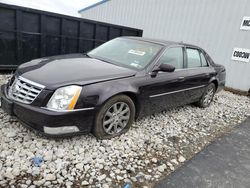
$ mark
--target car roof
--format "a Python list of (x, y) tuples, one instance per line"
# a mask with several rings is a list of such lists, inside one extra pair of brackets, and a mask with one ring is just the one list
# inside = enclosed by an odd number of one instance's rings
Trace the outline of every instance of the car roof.
[(193, 45), (181, 42), (177, 42), (164, 40), (158, 39), (149, 38), (141, 37), (134, 37), (126, 36), (121, 38), (127, 38), (137, 40), (148, 42), (149, 42), (162, 45), (165, 46), (178, 45), (182, 45), (196, 48), (200, 48), (200, 47)]

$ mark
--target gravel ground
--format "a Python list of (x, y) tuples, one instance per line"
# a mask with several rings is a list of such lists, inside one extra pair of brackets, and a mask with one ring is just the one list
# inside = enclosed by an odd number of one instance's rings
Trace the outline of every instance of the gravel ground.
[[(250, 115), (250, 98), (223, 91), (216, 95), (214, 101), (209, 108), (203, 109), (190, 105), (173, 109), (141, 119), (135, 123), (129, 132), (119, 137), (108, 140), (98, 140), (91, 135), (86, 135), (65, 139), (48, 139), (38, 136), (21, 125), (15, 118), (11, 118), (0, 110), (0, 187), (78, 187), (124, 187), (128, 182), (134, 187), (152, 187), (154, 183), (170, 173), (183, 164), (184, 162), (192, 157), (204, 147), (222, 134), (228, 131), (235, 125), (243, 121), (246, 117)], [(32, 157), (41, 157), (45, 160), (41, 163), (41, 167), (35, 167), (32, 161)], [(0, 75), (0, 84), (5, 83), (8, 75)]]

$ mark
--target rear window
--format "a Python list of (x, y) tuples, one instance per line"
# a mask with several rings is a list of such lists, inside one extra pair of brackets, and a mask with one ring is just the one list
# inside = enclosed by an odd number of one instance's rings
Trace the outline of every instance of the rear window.
[(201, 61), (199, 51), (196, 49), (187, 48), (186, 52), (187, 51), (188, 66), (186, 67), (190, 68), (201, 67)]
[(207, 61), (203, 53), (201, 51), (200, 53), (201, 61), (202, 67), (207, 67), (208, 65)]
[(207, 59), (206, 59), (204, 55), (201, 51), (197, 49), (188, 48), (186, 49), (187, 55), (187, 66), (188, 68), (203, 67), (207, 67), (208, 65)]

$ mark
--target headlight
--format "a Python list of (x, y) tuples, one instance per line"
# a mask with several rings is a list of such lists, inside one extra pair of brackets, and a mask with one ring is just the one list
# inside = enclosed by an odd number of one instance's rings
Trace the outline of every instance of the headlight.
[(73, 110), (81, 92), (82, 87), (74, 85), (70, 86), (68, 86), (57, 89), (50, 99), (47, 105), (47, 108), (53, 110), (59, 110), (57, 111), (64, 110)]

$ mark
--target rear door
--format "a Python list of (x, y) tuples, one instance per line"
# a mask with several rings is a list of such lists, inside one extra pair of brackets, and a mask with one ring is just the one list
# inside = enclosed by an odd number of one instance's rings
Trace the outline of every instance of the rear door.
[(185, 91), (185, 98), (186, 98), (191, 102), (197, 101), (202, 95), (206, 87), (209, 83), (210, 80), (216, 73), (212, 67), (210, 67), (202, 51), (199, 49), (191, 47), (186, 47), (185, 50), (185, 54), (186, 60), (184, 65), (188, 71), (188, 74), (185, 79), (188, 85), (189, 91), (188, 89), (186, 93)]

